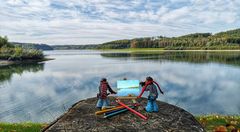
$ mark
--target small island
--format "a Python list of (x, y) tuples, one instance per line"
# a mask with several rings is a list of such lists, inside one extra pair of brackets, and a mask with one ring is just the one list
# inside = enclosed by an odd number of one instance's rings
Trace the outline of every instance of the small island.
[(6, 65), (19, 63), (34, 62), (38, 62), (46, 60), (46, 59), (42, 51), (40, 50), (35, 49), (31, 48), (24, 48), (19, 45), (15, 45), (9, 42), (7, 37), (1, 37), (0, 35), (0, 66), (2, 65)]

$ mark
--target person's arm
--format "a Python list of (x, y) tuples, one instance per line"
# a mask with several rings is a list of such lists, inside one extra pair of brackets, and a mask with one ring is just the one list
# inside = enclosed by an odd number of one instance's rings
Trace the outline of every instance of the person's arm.
[(99, 87), (99, 95), (101, 92), (101, 85), (99, 85), (98, 89)]
[(108, 88), (108, 90), (109, 90), (111, 94), (116, 94), (116, 92), (112, 90), (112, 89), (109, 84), (107, 84)]
[(97, 94), (97, 98), (99, 98), (101, 93), (101, 85), (98, 87), (99, 91)]
[(143, 86), (142, 90), (138, 97), (138, 98), (142, 98), (141, 97), (144, 92), (144, 91), (148, 91), (147, 88), (148, 90), (147, 86), (150, 84), (146, 83), (145, 86)]

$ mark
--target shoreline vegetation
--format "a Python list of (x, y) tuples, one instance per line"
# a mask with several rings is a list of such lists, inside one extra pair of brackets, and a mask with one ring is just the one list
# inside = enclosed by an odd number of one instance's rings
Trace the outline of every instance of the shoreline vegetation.
[(240, 130), (240, 115), (198, 115), (200, 116), (195, 116), (195, 117), (202, 126), (204, 127), (206, 131), (214, 131), (219, 132), (217, 131), (225, 132), (229, 131), (230, 132), (239, 132)]
[(223, 52), (236, 51), (236, 52), (240, 51), (240, 49), (226, 50), (167, 50), (163, 48), (129, 48), (125, 49), (97, 49), (101, 51), (117, 52)]
[(42, 129), (47, 126), (47, 123), (34, 123), (30, 122), (14, 123), (9, 123), (3, 122), (1, 123), (0, 121), (0, 132), (40, 132), (41, 130)]
[(48, 60), (44, 55), (42, 51), (40, 50), (28, 48), (24, 48), (19, 46), (13, 45), (12, 43), (8, 42), (8, 38), (5, 36), (6, 37), (1, 37), (0, 35), (0, 66), (13, 64), (26, 63), (35, 62), (39, 62)]
[[(195, 116), (195, 117), (201, 124), (204, 127), (206, 131), (223, 130), (233, 131), (233, 130), (237, 131), (235, 132), (240, 131), (240, 115), (226, 116), (228, 115), (198, 115), (200, 116)], [(39, 132), (49, 124), (46, 123), (34, 123), (30, 122), (12, 123), (0, 122), (0, 132), (6, 131), (29, 132)]]
[(240, 29), (234, 29), (236, 30), (231, 30), (224, 32), (220, 32), (215, 34), (209, 33), (195, 33), (181, 36), (177, 37), (168, 37), (162, 36), (150, 37), (146, 37), (130, 39), (117, 40), (100, 44), (78, 45), (54, 45), (51, 47), (55, 50), (63, 50), (84, 49), (105, 50), (127, 50), (131, 51), (135, 49), (150, 50), (148, 49), (155, 50), (181, 50), (194, 51), (198, 50), (203, 51), (208, 50), (212, 51), (213, 50), (240, 50)]

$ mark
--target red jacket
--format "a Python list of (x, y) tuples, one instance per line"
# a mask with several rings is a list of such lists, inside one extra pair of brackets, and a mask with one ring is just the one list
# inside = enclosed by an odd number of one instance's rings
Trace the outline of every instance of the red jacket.
[(108, 83), (104, 81), (103, 80), (100, 84), (99, 89), (99, 94), (98, 94), (100, 99), (106, 99), (108, 94), (107, 92), (109, 89), (110, 93), (115, 94), (116, 94), (116, 92), (112, 90)]

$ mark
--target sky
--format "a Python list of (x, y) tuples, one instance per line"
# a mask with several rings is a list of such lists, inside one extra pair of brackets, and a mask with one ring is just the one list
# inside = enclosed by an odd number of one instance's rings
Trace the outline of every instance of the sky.
[(139, 37), (164, 36), (170, 37), (199, 32), (209, 32), (214, 33), (239, 28), (240, 26), (240, 0), (0, 0), (0, 36), (8, 36), (9, 41), (19, 42), (40, 43), (44, 43), (52, 45), (74, 44), (78, 45), (89, 44), (98, 44), (114, 40), (123, 39), (130, 39)]

